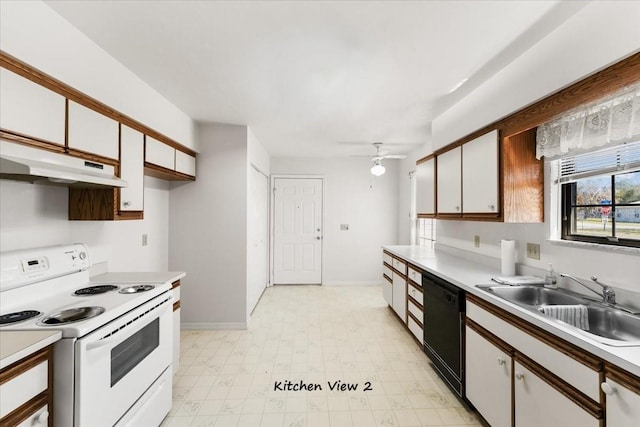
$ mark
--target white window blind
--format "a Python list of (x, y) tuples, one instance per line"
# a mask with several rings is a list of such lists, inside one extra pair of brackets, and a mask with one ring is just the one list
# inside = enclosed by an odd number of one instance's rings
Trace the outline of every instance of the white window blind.
[(558, 162), (558, 178), (556, 182), (563, 183), (573, 182), (579, 179), (583, 178), (631, 172), (640, 170), (640, 142), (632, 142), (592, 152), (561, 158)]

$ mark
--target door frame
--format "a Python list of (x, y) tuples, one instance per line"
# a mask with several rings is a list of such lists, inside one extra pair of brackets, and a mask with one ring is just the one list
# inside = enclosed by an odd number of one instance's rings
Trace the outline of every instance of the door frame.
[(324, 245), (325, 227), (325, 176), (320, 174), (316, 175), (312, 174), (272, 174), (270, 178), (270, 210), (269, 214), (270, 218), (269, 233), (270, 246), (269, 255), (269, 276), (268, 287), (274, 286), (274, 263), (275, 235), (274, 230), (275, 226), (274, 222), (275, 216), (275, 179), (320, 179), (322, 183), (322, 188), (321, 199), (322, 197), (321, 224), (322, 234), (320, 264), (321, 264), (320, 279), (320, 285), (323, 284), (324, 275), (325, 243)]

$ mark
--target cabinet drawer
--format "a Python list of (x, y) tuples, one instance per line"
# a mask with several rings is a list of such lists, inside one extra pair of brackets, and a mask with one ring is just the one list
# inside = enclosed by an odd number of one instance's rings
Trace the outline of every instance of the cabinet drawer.
[(171, 170), (175, 170), (175, 149), (172, 147), (146, 135), (145, 150), (145, 161)]
[(404, 275), (406, 275), (406, 263), (400, 260), (394, 258), (393, 261), (393, 267), (399, 272)]
[(539, 364), (597, 402), (600, 398), (599, 381), (599, 372), (587, 366), (557, 349), (552, 347), (475, 304), (467, 300), (466, 311), (466, 316), (509, 344), (514, 348)]
[(409, 283), (407, 288), (408, 294), (418, 302), (422, 304), (424, 303), (423, 295), (422, 291), (418, 288)]
[(48, 425), (48, 419), (52, 416), (48, 411), (48, 406), (46, 405), (42, 407), (37, 410), (30, 416), (22, 422), (15, 427), (31, 427), (40, 426), (44, 427)]
[(418, 319), (423, 319), (423, 312), (421, 308), (420, 308), (416, 305), (409, 299), (408, 302), (408, 311), (414, 316)]
[(410, 266), (408, 268), (408, 276), (410, 280), (411, 280), (420, 286), (422, 286), (422, 272)]
[(391, 268), (385, 265), (383, 265), (383, 274), (390, 278), (392, 278), (392, 272)]
[(408, 327), (411, 332), (416, 338), (419, 342), (423, 343), (423, 330), (421, 326), (417, 323), (409, 316), (408, 319)]
[(393, 259), (391, 255), (385, 252), (384, 254), (383, 252), (383, 262), (391, 266), (393, 265)]
[(19, 375), (4, 383), (0, 387), (0, 419), (14, 410), (30, 400), (48, 388), (48, 361), (43, 361)]

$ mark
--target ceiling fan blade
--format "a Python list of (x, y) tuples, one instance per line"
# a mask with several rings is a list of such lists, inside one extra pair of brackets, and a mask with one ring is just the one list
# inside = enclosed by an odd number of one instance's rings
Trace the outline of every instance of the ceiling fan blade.
[(404, 155), (401, 155), (399, 154), (397, 155), (387, 155), (381, 156), (381, 158), (386, 159), (404, 159), (408, 156)]

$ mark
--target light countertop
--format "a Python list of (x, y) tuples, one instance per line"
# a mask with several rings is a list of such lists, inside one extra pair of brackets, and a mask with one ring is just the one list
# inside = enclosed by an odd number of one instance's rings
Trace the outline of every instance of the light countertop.
[(142, 284), (151, 283), (171, 283), (186, 276), (186, 272), (108, 272), (91, 277), (90, 281), (94, 283)]
[(60, 331), (37, 331), (0, 331), (0, 370), (52, 344), (61, 339), (62, 335)]
[(626, 370), (635, 375), (640, 376), (640, 346), (626, 347), (617, 347), (604, 344), (578, 332), (569, 325), (565, 326), (543, 315), (532, 312), (482, 290), (475, 285), (495, 284), (490, 278), (501, 275), (499, 270), (493, 266), (485, 265), (479, 262), (475, 262), (427, 247), (409, 246), (382, 246), (387, 251), (406, 260), (417, 267), (436, 275), (448, 281), (464, 290), (485, 300), (531, 323), (605, 360)]

